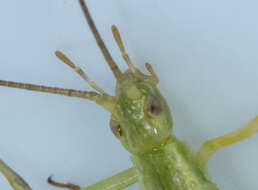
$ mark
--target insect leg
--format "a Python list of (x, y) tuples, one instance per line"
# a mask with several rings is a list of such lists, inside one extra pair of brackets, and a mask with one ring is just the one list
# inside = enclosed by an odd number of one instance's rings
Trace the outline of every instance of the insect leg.
[(10, 184), (13, 188), (15, 190), (31, 190), (30, 186), (15, 172), (1, 160), (0, 161), (0, 171), (7, 179)]
[(218, 137), (207, 141), (203, 143), (198, 152), (197, 155), (198, 160), (201, 167), (205, 167), (205, 166), (212, 155), (215, 152), (220, 148), (231, 145), (237, 142), (244, 140), (249, 137), (253, 135), (258, 132), (258, 116), (256, 116), (256, 117), (244, 126), (235, 131), (234, 131), (223, 136)]
[(81, 188), (81, 190), (107, 190), (105, 189), (112, 190), (121, 190), (137, 182), (138, 181), (138, 177), (134, 168), (130, 168), (128, 169), (123, 171), (119, 173), (101, 181), (93, 185), (86, 187)]
[(87, 187), (83, 187), (81, 188), (78, 186), (70, 183), (66, 184), (59, 183), (54, 181), (50, 178), (50, 184), (58, 187), (67, 188), (75, 190), (79, 190), (77, 189), (84, 190), (121, 190), (137, 182), (138, 178), (134, 168), (130, 168), (115, 175), (105, 179), (97, 183)]
[(79, 190), (81, 187), (77, 185), (70, 183), (65, 183), (67, 184), (57, 182), (51, 179), (53, 178), (50, 176), (47, 181), (48, 181), (49, 184), (54, 186), (62, 188), (66, 188), (74, 190)]

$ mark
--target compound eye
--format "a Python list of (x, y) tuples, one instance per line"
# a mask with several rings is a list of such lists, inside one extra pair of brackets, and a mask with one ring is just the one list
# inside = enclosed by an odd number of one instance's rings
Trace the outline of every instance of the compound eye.
[(159, 115), (162, 111), (162, 105), (159, 99), (156, 97), (152, 95), (153, 96), (149, 96), (147, 102), (148, 100), (147, 105), (147, 113), (151, 115)]
[(113, 134), (118, 138), (120, 138), (122, 135), (122, 130), (120, 124), (116, 121), (112, 119), (110, 121), (110, 128)]

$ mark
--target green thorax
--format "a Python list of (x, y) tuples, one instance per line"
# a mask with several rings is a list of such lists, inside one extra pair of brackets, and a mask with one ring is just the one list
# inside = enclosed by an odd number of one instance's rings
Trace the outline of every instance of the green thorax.
[(185, 143), (178, 140), (173, 137), (170, 138), (174, 140), (172, 140), (167, 144), (157, 149), (153, 149), (151, 152), (140, 155), (134, 155), (132, 159), (139, 176), (139, 180), (142, 190), (218, 190), (214, 183), (210, 181), (204, 171), (199, 169), (196, 161), (195, 156), (190, 150)]

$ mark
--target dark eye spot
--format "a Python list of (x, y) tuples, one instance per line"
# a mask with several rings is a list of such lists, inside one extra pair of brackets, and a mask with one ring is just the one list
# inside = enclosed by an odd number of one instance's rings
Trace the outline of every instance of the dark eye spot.
[(114, 120), (111, 119), (110, 122), (110, 128), (113, 134), (118, 138), (122, 136), (122, 130), (120, 124)]
[(157, 115), (161, 113), (162, 111), (162, 105), (160, 101), (157, 97), (153, 96), (149, 96), (151, 97), (148, 97), (148, 103), (147, 112), (151, 114), (152, 115)]

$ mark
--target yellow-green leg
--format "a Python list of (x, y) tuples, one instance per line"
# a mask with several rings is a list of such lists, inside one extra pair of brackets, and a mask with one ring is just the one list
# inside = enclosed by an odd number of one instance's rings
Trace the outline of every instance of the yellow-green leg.
[(63, 188), (68, 188), (74, 190), (121, 190), (137, 182), (138, 180), (138, 178), (134, 168), (130, 168), (130, 169), (125, 170), (115, 175), (105, 179), (93, 185), (85, 187), (80, 187), (77, 185), (76, 185), (69, 183), (65, 184), (54, 181), (50, 178), (49, 177), (48, 182), (52, 185)]
[(15, 190), (31, 190), (30, 186), (15, 172), (9, 167), (1, 160), (0, 161), (0, 171), (7, 179), (10, 184), (13, 188)]
[(138, 181), (138, 177), (134, 168), (130, 168), (106, 179), (99, 182), (93, 185), (86, 187), (81, 188), (81, 190), (121, 190), (137, 182)]
[(197, 155), (198, 160), (201, 167), (205, 167), (208, 161), (214, 152), (216, 152), (219, 148), (231, 145), (235, 143), (243, 140), (253, 135), (258, 132), (258, 116), (256, 116), (256, 117), (244, 126), (241, 128), (233, 132), (210, 140), (203, 143), (198, 152)]
[[(73, 189), (74, 186), (79, 187), (80, 190), (121, 190), (137, 182), (138, 181), (138, 177), (136, 173), (134, 168), (130, 168), (115, 175), (101, 181), (93, 185), (86, 187), (81, 188), (78, 186), (71, 184), (67, 184), (59, 185), (62, 183), (59, 183), (52, 181), (53, 185), (57, 184), (56, 186), (69, 188)], [(1, 160), (0, 161), (0, 171), (7, 179), (14, 190), (32, 190), (28, 184), (15, 172)]]

